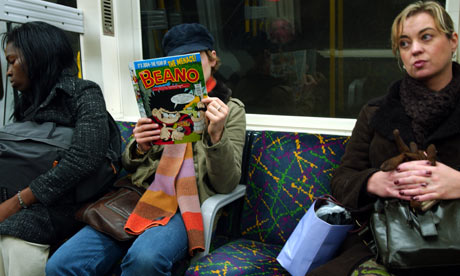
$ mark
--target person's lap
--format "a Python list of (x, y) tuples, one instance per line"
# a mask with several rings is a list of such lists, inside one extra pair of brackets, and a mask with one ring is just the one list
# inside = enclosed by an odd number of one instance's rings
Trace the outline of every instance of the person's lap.
[(103, 275), (111, 268), (113, 264), (123, 256), (124, 252), (123, 248), (112, 238), (96, 230), (89, 226), (83, 228), (57, 249), (48, 261), (46, 268), (46, 275)]
[(122, 262), (121, 267), (123, 272), (122, 275), (168, 275), (171, 270), (174, 263), (185, 257), (188, 249), (188, 238), (182, 218), (180, 214), (176, 214), (168, 223), (166, 226), (155, 227), (148, 229), (133, 242)]
[(0, 235), (0, 276), (7, 275), (21, 275), (40, 276), (45, 275), (45, 265), (48, 257), (50, 246), (47, 244), (41, 244), (29, 242), (15, 237), (4, 235)]
[(167, 225), (148, 229), (135, 240), (126, 252), (126, 247), (121, 243), (104, 234), (97, 231), (89, 226), (86, 226), (60, 247), (53, 255), (48, 262), (46, 269), (47, 275), (105, 275), (113, 266), (118, 261), (126, 254), (122, 261), (121, 266), (124, 275), (168, 275), (174, 262), (181, 259), (186, 255), (187, 249), (187, 236), (183, 222), (180, 214), (176, 214)]

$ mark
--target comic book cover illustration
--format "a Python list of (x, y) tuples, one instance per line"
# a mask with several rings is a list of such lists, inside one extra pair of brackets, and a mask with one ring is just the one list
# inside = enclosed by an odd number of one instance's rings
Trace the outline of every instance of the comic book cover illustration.
[(207, 94), (201, 62), (200, 53), (193, 53), (184, 55), (164, 57), (137, 61), (132, 62), (129, 67), (137, 103), (141, 116), (150, 118), (160, 126), (160, 139), (154, 144), (173, 144), (199, 141), (205, 126), (205, 106), (200, 100), (208, 96)]

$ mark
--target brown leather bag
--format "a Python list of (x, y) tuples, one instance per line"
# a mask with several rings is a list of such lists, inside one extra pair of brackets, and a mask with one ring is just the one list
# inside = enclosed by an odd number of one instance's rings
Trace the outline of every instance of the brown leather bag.
[(137, 236), (129, 234), (124, 231), (124, 226), (130, 214), (131, 214), (140, 198), (145, 191), (145, 189), (132, 184), (130, 179), (125, 177), (117, 181), (114, 185), (117, 189), (108, 193), (95, 202), (87, 204), (77, 211), (75, 216), (77, 220), (81, 221), (91, 226), (95, 229), (110, 236), (119, 241), (127, 241)]

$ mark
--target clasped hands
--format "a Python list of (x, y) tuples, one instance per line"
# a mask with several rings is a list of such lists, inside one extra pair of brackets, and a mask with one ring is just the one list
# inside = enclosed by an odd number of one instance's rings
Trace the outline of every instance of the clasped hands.
[(399, 131), (395, 129), (394, 134), (396, 143), (400, 154), (384, 162), (381, 166), (381, 171), (376, 172), (369, 178), (367, 186), (367, 192), (383, 197), (389, 197), (398, 198), (411, 201), (411, 206), (423, 210), (427, 210), (438, 201), (436, 200), (460, 198), (460, 172), (451, 168), (436, 160), (436, 150), (434, 145), (430, 145), (425, 152), (417, 149), (416, 144), (412, 142), (409, 147), (404, 143), (399, 135)]

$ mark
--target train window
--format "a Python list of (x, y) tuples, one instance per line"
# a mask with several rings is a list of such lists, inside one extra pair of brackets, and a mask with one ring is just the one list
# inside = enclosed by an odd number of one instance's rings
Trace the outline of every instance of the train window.
[[(180, 23), (199, 22), (206, 26), (213, 34), (216, 40), (216, 50), (223, 63), (217, 77), (233, 90), (233, 95), (245, 103), (247, 113), (277, 115), (356, 118), (361, 106), (370, 99), (384, 94), (391, 82), (401, 77), (402, 73), (391, 51), (390, 38), (390, 30), (393, 19), (405, 6), (416, 1), (404, 0), (387, 0), (373, 1), (371, 5), (368, 0), (332, 0), (328, 1), (320, 0), (307, 1), (295, 0), (231, 0), (209, 1), (195, 0), (140, 0), (142, 32), (143, 58), (157, 57), (162, 55), (161, 40), (165, 32), (171, 27)], [(444, 6), (446, 1), (439, 1)]]
[[(75, 32), (65, 31), (66, 34), (71, 44), (74, 51), (74, 55), (75, 57), (79, 72), (79, 77), (81, 78), (82, 77), (81, 66), (81, 53), (80, 38), (80, 34)], [(77, 8), (77, 0), (46, 0), (44, 1), (49, 2), (69, 7), (76, 8)]]
[(74, 8), (77, 8), (77, 0), (44, 0), (44, 1), (53, 3)]
[[(0, 106), (2, 110), (0, 114), (0, 125), (3, 125), (11, 121), (11, 115), (13, 111), (13, 89), (6, 76), (6, 70), (7, 70), (5, 57), (3, 51), (0, 56), (0, 82), (1, 86), (0, 99)], [(30, 9), (30, 6), (19, 6), (21, 9), (15, 9), (16, 15), (16, 19), (14, 16), (3, 18), (0, 22), (0, 33), (4, 33), (21, 23), (17, 22), (25, 22), (32, 19), (29, 19), (28, 15), (34, 13), (42, 3), (37, 3), (38, 5)], [(68, 37), (74, 51), (78, 68), (78, 72), (80, 77), (82, 76), (80, 34), (75, 32), (65, 30), (65, 32)], [(48, 0), (48, 2), (68, 7), (75, 8), (77, 7), (77, 0)], [(27, 16), (28, 20), (21, 20), (26, 18)], [(17, 5), (19, 3), (12, 3)], [(34, 18), (33, 20), (38, 20)]]

